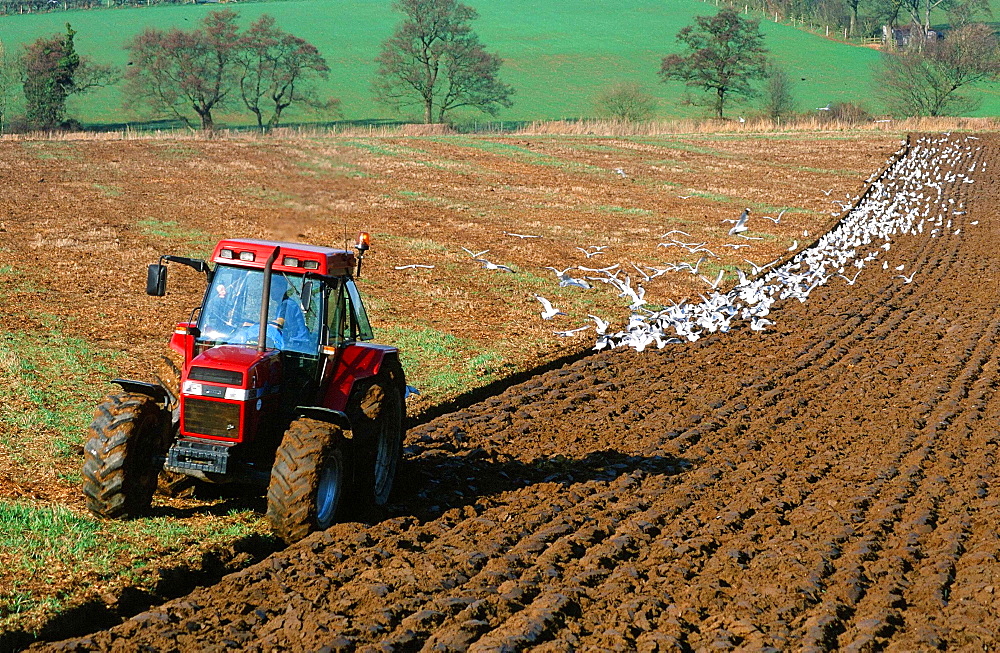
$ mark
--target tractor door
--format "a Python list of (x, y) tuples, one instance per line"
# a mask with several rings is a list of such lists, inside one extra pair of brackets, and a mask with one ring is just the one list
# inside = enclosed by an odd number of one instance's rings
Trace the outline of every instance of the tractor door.
[(286, 335), (282, 354), (284, 371), (282, 392), (285, 410), (290, 411), (302, 403), (302, 397), (316, 397), (319, 389), (323, 355), (320, 342), (325, 311), (323, 285), (320, 281), (313, 279), (304, 280), (300, 277), (291, 277), (286, 302), (292, 303), (295, 315), (281, 326)]
[(378, 365), (376, 361), (367, 360), (375, 355), (381, 361), (381, 352), (369, 351), (369, 346), (359, 346), (357, 342), (371, 340), (374, 336), (358, 290), (352, 279), (343, 278), (335, 285), (331, 285), (327, 301), (327, 344), (322, 349), (324, 357), (321, 384), (322, 406), (336, 410), (343, 410), (352, 384), (359, 376), (370, 375), (367, 370)]

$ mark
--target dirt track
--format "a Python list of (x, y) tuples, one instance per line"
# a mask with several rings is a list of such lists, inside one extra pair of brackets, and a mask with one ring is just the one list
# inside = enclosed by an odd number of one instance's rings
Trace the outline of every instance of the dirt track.
[(421, 650), (593, 650), (752, 649), (996, 649), (1000, 644), (998, 500), (994, 486), (1000, 419), (997, 289), (1000, 285), (1000, 224), (996, 208), (1000, 139), (984, 138), (976, 159), (990, 163), (972, 185), (951, 185), (949, 196), (968, 205), (960, 236), (899, 236), (888, 260), (919, 272), (911, 285), (880, 269), (864, 270), (854, 286), (834, 281), (813, 293), (808, 302), (784, 301), (773, 330), (760, 335), (743, 329), (660, 351), (602, 353), (529, 381), (461, 413), (450, 414), (409, 432), (408, 482), (394, 516), (372, 526), (341, 524), (207, 588), (138, 616), (111, 630), (57, 645), (61, 650)]

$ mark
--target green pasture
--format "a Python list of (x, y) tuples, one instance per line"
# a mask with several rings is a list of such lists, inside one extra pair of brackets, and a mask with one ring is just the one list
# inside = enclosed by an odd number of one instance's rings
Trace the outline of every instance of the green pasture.
[[(517, 89), (514, 106), (498, 115), (498, 119), (514, 121), (594, 117), (593, 99), (603, 88), (620, 81), (636, 81), (661, 99), (660, 117), (701, 116), (704, 109), (683, 104), (684, 88), (679, 83), (662, 84), (657, 75), (661, 58), (676, 48), (675, 34), (697, 16), (713, 12), (716, 6), (695, 0), (624, 0), (614, 3), (591, 0), (550, 0), (544, 4), (527, 0), (468, 0), (481, 15), (473, 25), (488, 48), (506, 59), (502, 77)], [(265, 12), (274, 16), (281, 27), (317, 45), (333, 69), (324, 91), (342, 100), (343, 117), (348, 120), (371, 120), (399, 118), (371, 100), (370, 82), (375, 71), (374, 57), (401, 17), (391, 10), (388, 0), (291, 0), (283, 2), (226, 5), (237, 10), (244, 26)], [(78, 51), (100, 61), (125, 67), (129, 61), (120, 44), (147, 27), (191, 29), (205, 14), (219, 6), (187, 5), (179, 6), (61, 12), (0, 17), (0, 39), (11, 52), (40, 36), (64, 32), (67, 20), (74, 26)], [(795, 82), (794, 93), (803, 112), (833, 102), (854, 101), (871, 107), (869, 66), (879, 55), (873, 50), (836, 43), (796, 29), (764, 20), (761, 26), (774, 57)], [(72, 100), (71, 113), (85, 123), (110, 125), (137, 121), (143, 117), (122, 113), (120, 93), (116, 87)], [(220, 116), (222, 122), (249, 123), (249, 115)], [(470, 112), (461, 117), (468, 121), (489, 119), (486, 115)], [(733, 108), (733, 115), (753, 113), (753, 105)], [(311, 121), (317, 118), (292, 112), (288, 120)]]

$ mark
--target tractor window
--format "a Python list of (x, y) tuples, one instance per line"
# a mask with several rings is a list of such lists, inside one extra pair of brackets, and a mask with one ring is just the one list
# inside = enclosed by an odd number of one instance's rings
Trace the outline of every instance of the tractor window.
[(321, 305), (322, 291), (321, 284), (314, 280), (307, 280), (295, 275), (288, 275), (285, 298), (278, 310), (278, 321), (282, 323), (285, 340), (285, 349), (304, 353), (317, 354), (321, 318)]
[[(236, 344), (257, 345), (259, 330), (264, 276), (263, 271), (223, 265), (218, 265), (207, 293), (199, 322), (200, 341), (209, 345)], [(317, 354), (321, 319), (321, 284), (307, 280), (300, 276), (273, 272), (268, 307), (267, 347), (308, 354)]]
[(349, 280), (346, 284), (350, 300), (352, 311), (352, 316), (356, 324), (356, 329), (357, 339), (364, 341), (373, 339), (374, 335), (369, 321), (359, 292), (356, 285), (353, 280)]
[(369, 340), (373, 338), (372, 330), (358, 290), (353, 281), (347, 280), (331, 288), (328, 298), (328, 307), (327, 314), (328, 322), (329, 344), (338, 346), (348, 342)]
[(343, 283), (339, 283), (331, 287), (328, 299), (327, 320), (329, 344), (337, 346), (354, 339), (351, 317), (347, 294)]

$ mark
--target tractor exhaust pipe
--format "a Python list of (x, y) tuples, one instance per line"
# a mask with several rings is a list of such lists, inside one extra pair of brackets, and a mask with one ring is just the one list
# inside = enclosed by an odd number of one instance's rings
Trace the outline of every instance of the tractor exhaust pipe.
[(260, 317), (260, 326), (257, 351), (263, 353), (266, 349), (266, 339), (268, 319), (269, 299), (272, 276), (272, 267), (280, 251), (280, 247), (275, 247), (270, 256), (267, 260), (264, 269), (263, 292)]

